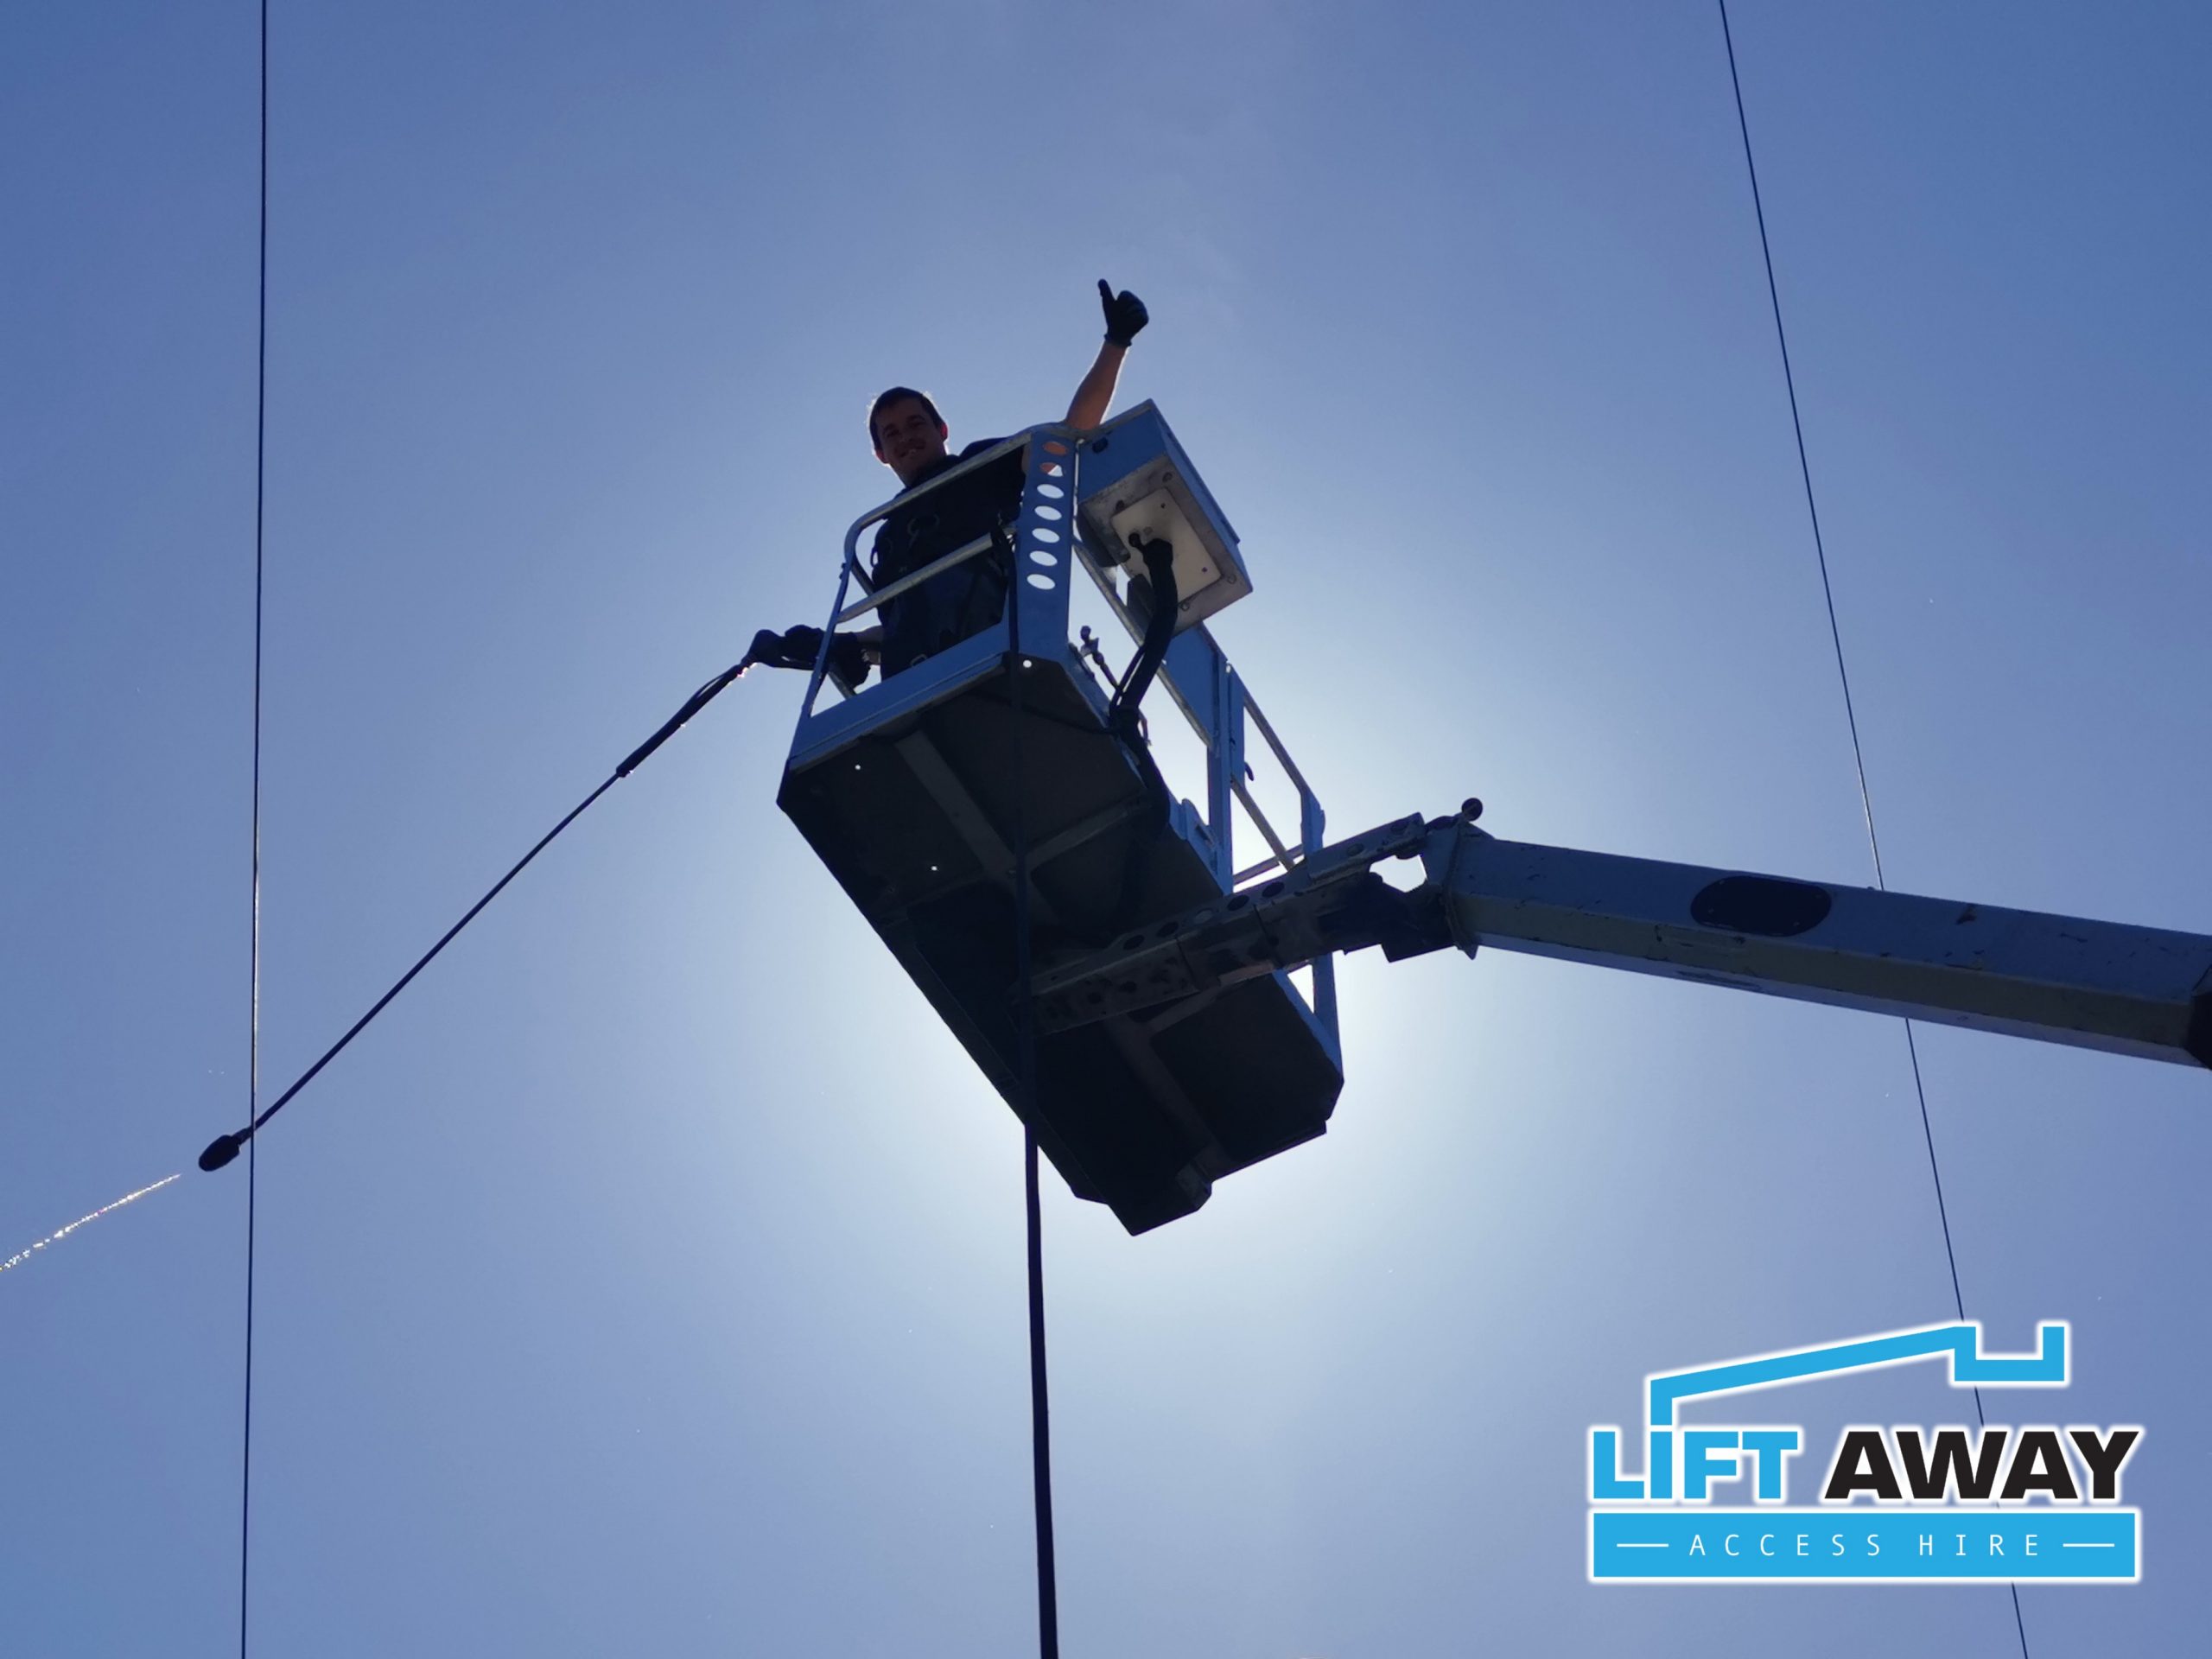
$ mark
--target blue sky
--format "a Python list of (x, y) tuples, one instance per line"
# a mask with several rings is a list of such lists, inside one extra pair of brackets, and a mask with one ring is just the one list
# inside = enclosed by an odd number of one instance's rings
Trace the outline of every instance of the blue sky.
[[(262, 1075), (281, 1086), (556, 816), (753, 632), (825, 611), (842, 527), (889, 489), (862, 438), (867, 399), (893, 380), (935, 391), (961, 442), (1058, 416), (1096, 342), (1100, 275), (1151, 303), (1122, 396), (1157, 399), (1242, 533), (1257, 591), (1217, 628), (1344, 830), (1481, 794), (1501, 836), (1850, 881), (1868, 865), (1715, 10), (1710, 6), (546, 6), (276, 8), (273, 51)], [(801, 685), (754, 675), (591, 814), (276, 1126), (260, 1158), (252, 1621), (262, 1654), (1022, 1652), (1033, 1637), (1017, 1128), (772, 802)], [(1065, 1651), (1317, 1656), (1560, 1650), (2017, 1653), (2004, 1591), (1593, 1589), (1582, 1578), (1584, 1430), (1630, 1416), (1645, 1372), (1948, 1318), (1951, 1287), (1897, 1024), (1525, 959), (1346, 966), (1348, 1085), (1328, 1137), (1224, 1183), (1202, 1213), (1136, 1241), (1048, 1179), (1046, 1209)], [(2187, 8), (1744, 4), (1736, 38), (1889, 877), (1898, 888), (2206, 931), (2207, 392), (2205, 13)], [(250, 7), (19, 10), (0, 48), (0, 531), (11, 583), (0, 664), (8, 859), (1, 1249), (178, 1168), (244, 1111), (254, 388), (255, 18)], [(2146, 1516), (2143, 1585), (2022, 1592), (2032, 1652), (2168, 1653), (2202, 1624), (2205, 1168), (2212, 1141), (2202, 1073), (1930, 1030), (1921, 1049), (1967, 1311), (2006, 1349), (2063, 1317), (2077, 1349), (2067, 1421), (2147, 1426), (2126, 1489)], [(189, 1175), (0, 1281), (0, 1598), (12, 1654), (224, 1653), (235, 1644), (244, 1180)], [(1847, 1421), (1952, 1420), (1933, 1377), (1904, 1371), (1802, 1390), (1811, 1446)]]

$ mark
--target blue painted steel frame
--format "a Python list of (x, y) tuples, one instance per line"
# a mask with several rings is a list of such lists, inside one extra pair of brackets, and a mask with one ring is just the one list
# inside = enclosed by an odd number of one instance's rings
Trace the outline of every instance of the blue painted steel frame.
[[(821, 711), (816, 708), (828, 671), (829, 639), (838, 621), (867, 607), (847, 603), (855, 583), (869, 592), (858, 553), (861, 536), (905, 503), (1021, 448), (1026, 456), (1020, 512), (1011, 531), (1017, 574), (1010, 587), (1027, 658), (1058, 660), (1103, 717), (1106, 705), (1069, 639), (1071, 588), (1078, 556), (1134, 639), (1141, 632), (1077, 524), (1077, 504), (1164, 454), (1168, 456), (1227, 545), (1236, 546), (1236, 534), (1155, 407), (1147, 401), (1094, 432), (1080, 433), (1057, 423), (1032, 427), (860, 517), (846, 532), (839, 583), (796, 729), (788, 766), (800, 771), (826, 760), (874, 729), (951, 696), (999, 671), (1012, 645), (1007, 617), (958, 644)], [(1207, 757), (1207, 800), (1203, 813), (1179, 802), (1170, 826), (1202, 852), (1224, 893), (1236, 887), (1233, 804), (1247, 775), (1246, 731), (1248, 711), (1298, 791), (1301, 813), (1295, 852), (1302, 858), (1325, 845), (1325, 810), (1270, 728), (1250, 704), (1243, 683), (1205, 626), (1189, 627), (1173, 639), (1159, 676), (1204, 744)], [(1332, 957), (1313, 963), (1314, 994), (1310, 1004), (1286, 973), (1275, 976), (1308, 1013), (1341, 1068)], [(988, 546), (971, 556), (996, 556)]]

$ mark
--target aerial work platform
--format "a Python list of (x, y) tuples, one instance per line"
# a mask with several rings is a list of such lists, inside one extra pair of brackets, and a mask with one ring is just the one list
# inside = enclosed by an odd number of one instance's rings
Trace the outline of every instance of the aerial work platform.
[[(1250, 588), (1234, 534), (1155, 409), (1147, 403), (1090, 434), (1048, 424), (1016, 435), (865, 515), (849, 530), (833, 626), (863, 627), (888, 599), (975, 558), (1012, 563), (1007, 613), (982, 631), (851, 696), (828, 671), (827, 629), (779, 796), (779, 803), (1009, 1105), (1021, 1113), (1014, 876), (1026, 847), (1033, 967), (1127, 944), (1212, 902), (1245, 904), (1279, 871), (1323, 845), (1324, 812), (1203, 621)], [(1133, 1233), (1189, 1213), (1207, 1200), (1214, 1179), (1322, 1133), (1344, 1083), (1331, 963), (1314, 963), (1311, 1001), (1286, 971), (1255, 975), (1205, 997), (1168, 993), (1105, 1020), (1037, 1036), (1033, 1122), (1040, 1146), (1077, 1196), (1107, 1204)], [(1135, 640), (1145, 635), (1151, 585), (1130, 556), (1173, 556), (1175, 623), (1146, 710), (1153, 721), (1185, 718), (1205, 749), (1205, 803), (1176, 798), (1133, 721), (1109, 722), (1115, 689), (1070, 639), (1071, 584), (1093, 581)], [(934, 491), (1014, 455), (1022, 469), (1019, 515), (1008, 524), (873, 593), (858, 550), (867, 531)], [(1255, 731), (1296, 787), (1300, 822), (1286, 841), (1247, 790), (1246, 742)], [(1269, 846), (1239, 896), (1232, 821), (1240, 804)]]
[[(1332, 967), (1335, 954), (1379, 946), (1392, 961), (1446, 947), (1503, 949), (2197, 1066), (2212, 1066), (2212, 937), (1498, 840), (1475, 827), (1479, 801), (1447, 817), (1409, 817), (1325, 846), (1322, 809), (1202, 621), (1250, 588), (1234, 533), (1148, 404), (1094, 433), (1033, 428), (867, 515), (849, 531), (835, 623), (859, 623), (900, 593), (978, 557), (1013, 572), (1007, 610), (995, 623), (845, 700), (818, 707), (830, 653), (826, 630), (779, 799), (831, 870), (1079, 1196), (1106, 1203), (1134, 1233), (1196, 1210), (1217, 1179), (1322, 1133), (1344, 1082)], [(862, 532), (941, 486), (992, 466), (1019, 465), (1019, 512), (1007, 524), (869, 593), (855, 551)], [(1205, 805), (1174, 798), (1133, 714), (1156, 663), (1157, 683), (1205, 746)], [(1078, 567), (1143, 648), (1120, 681), (1069, 641), (1070, 594)], [(1257, 732), (1297, 791), (1295, 843), (1279, 836), (1247, 788), (1249, 733)], [(1232, 804), (1247, 810), (1271, 855), (1239, 871), (1231, 848)], [(1016, 952), (1016, 873), (1027, 858), (1031, 949), (1026, 987)], [(1033, 1106), (1026, 1108), (1020, 1063), (1022, 1020), (1036, 1044)], [(1423, 880), (1391, 884), (1374, 867), (1419, 858)], [(1289, 975), (1311, 971), (1310, 1001)]]

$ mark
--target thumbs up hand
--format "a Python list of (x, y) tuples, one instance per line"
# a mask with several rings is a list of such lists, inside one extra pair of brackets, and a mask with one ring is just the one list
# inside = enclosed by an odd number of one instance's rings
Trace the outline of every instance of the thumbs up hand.
[(1124, 290), (1117, 296), (1105, 279), (1100, 279), (1098, 288), (1105, 320), (1105, 338), (1109, 343), (1126, 348), (1131, 344), (1135, 334), (1148, 324), (1148, 314), (1143, 302), (1133, 293)]

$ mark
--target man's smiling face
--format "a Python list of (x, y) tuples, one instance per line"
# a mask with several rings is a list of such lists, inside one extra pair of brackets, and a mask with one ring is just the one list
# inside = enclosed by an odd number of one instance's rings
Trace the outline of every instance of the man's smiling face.
[(874, 418), (875, 455), (897, 474), (903, 486), (911, 486), (926, 468), (946, 456), (949, 429), (919, 398), (902, 398), (878, 412)]

